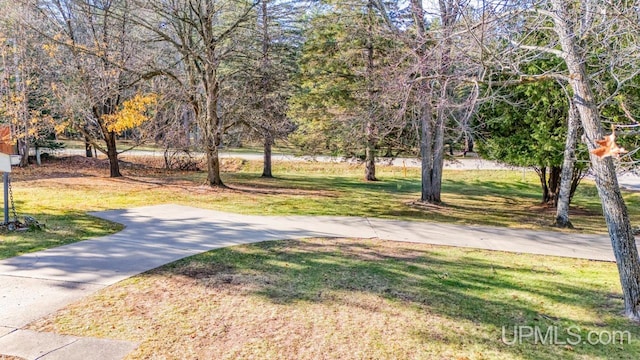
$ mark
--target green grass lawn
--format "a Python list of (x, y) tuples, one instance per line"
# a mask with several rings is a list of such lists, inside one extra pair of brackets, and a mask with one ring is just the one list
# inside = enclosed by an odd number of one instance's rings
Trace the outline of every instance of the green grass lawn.
[[(32, 329), (77, 335), (124, 339), (142, 343), (129, 359), (155, 358), (416, 359), (640, 359), (639, 328), (621, 316), (622, 302), (616, 266), (612, 263), (359, 239), (309, 239), (264, 243), (220, 249), (183, 260), (121, 282), (31, 325)], [(538, 180), (531, 171), (523, 178), (521, 171), (445, 171), (442, 206), (416, 206), (420, 191), (418, 169), (378, 167), (379, 182), (364, 182), (361, 167), (347, 164), (301, 163), (275, 163), (275, 179), (261, 179), (261, 162), (225, 160), (223, 178), (229, 189), (212, 189), (204, 185), (205, 173), (172, 171), (136, 165), (140, 159), (124, 157), (123, 178), (110, 179), (104, 162), (76, 157), (12, 172), (15, 197), (19, 214), (33, 216), (47, 225), (43, 231), (2, 233), (0, 256), (4, 258), (118, 231), (122, 227), (90, 216), (86, 212), (167, 203), (172, 203), (249, 214), (297, 214), (361, 216), (549, 230), (555, 213), (540, 206)], [(585, 180), (576, 194), (572, 213), (577, 232), (606, 233), (594, 184)], [(514, 327), (538, 328), (539, 335), (546, 335), (549, 328), (558, 330), (554, 345), (537, 343), (531, 337), (511, 346), (501, 341), (504, 326), (507, 342), (512, 341)], [(587, 338), (588, 334), (621, 334), (627, 330), (632, 342), (616, 344), (562, 343)], [(638, 193), (625, 193), (632, 221), (640, 221)]]
[[(553, 221), (554, 212), (541, 206), (538, 181), (533, 172), (529, 172), (523, 180), (521, 171), (446, 171), (444, 175), (442, 205), (425, 207), (416, 205), (420, 192), (419, 169), (404, 169), (397, 167), (378, 167), (379, 182), (364, 182), (361, 166), (344, 164), (308, 163), (276, 163), (274, 169), (275, 179), (261, 179), (261, 162), (229, 160), (225, 162), (223, 179), (230, 188), (225, 190), (211, 189), (204, 185), (206, 175), (201, 172), (184, 172), (142, 168), (130, 164), (123, 167), (124, 178), (109, 179), (107, 167), (90, 168), (74, 166), (72, 162), (53, 162), (38, 168), (17, 169), (13, 176), (13, 186), (17, 209), (21, 216), (30, 215), (47, 225), (46, 230), (4, 234), (0, 246), (0, 257), (4, 258), (84, 239), (108, 234), (118, 230), (120, 226), (86, 215), (86, 212), (166, 203), (173, 203), (239, 213), (272, 215), (293, 214), (359, 216), (501, 226), (519, 228), (554, 230), (550, 225)], [(583, 181), (575, 197), (572, 218), (577, 232), (607, 233), (595, 187), (590, 181)], [(627, 193), (626, 197), (632, 221), (640, 222), (639, 197), (638, 193)], [(141, 159), (122, 157), (132, 163)]]
[[(221, 249), (184, 259), (114, 285), (30, 326), (36, 330), (83, 336), (105, 337), (140, 342), (140, 347), (126, 359), (168, 358), (239, 359), (601, 359), (640, 359), (640, 327), (620, 316), (622, 305), (615, 264), (591, 261), (371, 240), (345, 239), (306, 239), (269, 242)], [(525, 336), (520, 344), (514, 340), (514, 327), (530, 327), (545, 335), (550, 327), (559, 335), (544, 339)], [(605, 334), (624, 334), (622, 341), (612, 344)]]

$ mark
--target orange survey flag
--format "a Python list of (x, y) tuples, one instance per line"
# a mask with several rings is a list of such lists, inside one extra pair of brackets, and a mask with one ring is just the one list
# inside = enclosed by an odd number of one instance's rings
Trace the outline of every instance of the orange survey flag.
[(599, 146), (599, 147), (590, 151), (593, 154), (601, 158), (604, 158), (610, 156), (618, 157), (620, 154), (624, 154), (629, 152), (623, 148), (618, 146), (615, 142), (616, 137), (614, 128), (612, 125), (612, 132), (610, 135), (606, 136), (601, 140), (596, 140), (596, 142)]

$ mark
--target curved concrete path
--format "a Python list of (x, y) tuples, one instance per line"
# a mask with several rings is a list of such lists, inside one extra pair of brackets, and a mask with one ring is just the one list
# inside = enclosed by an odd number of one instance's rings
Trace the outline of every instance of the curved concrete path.
[(18, 356), (28, 359), (120, 359), (135, 348), (138, 344), (103, 339), (81, 338), (22, 330), (27, 324), (94, 292), (129, 277), (185, 257), (221, 247), (271, 240), (311, 237), (347, 237), (372, 238), (515, 252), (614, 261), (609, 237), (600, 235), (586, 235), (487, 227), (349, 217), (281, 216), (257, 216), (233, 214), (176, 205), (161, 205), (131, 209), (100, 212), (93, 215), (126, 225), (125, 230), (113, 235), (84, 241), (0, 261), (0, 354)]

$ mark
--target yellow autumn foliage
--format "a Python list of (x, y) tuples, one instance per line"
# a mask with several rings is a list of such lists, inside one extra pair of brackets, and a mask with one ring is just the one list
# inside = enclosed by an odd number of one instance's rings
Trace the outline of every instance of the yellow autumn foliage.
[(67, 120), (54, 124), (54, 131), (58, 134), (62, 134), (71, 124), (72, 123), (68, 120)]
[(139, 94), (124, 102), (121, 109), (117, 112), (115, 114), (103, 115), (102, 119), (105, 123), (107, 130), (115, 132), (122, 132), (139, 126), (149, 120), (148, 110), (157, 103), (157, 94), (151, 94), (143, 95)]

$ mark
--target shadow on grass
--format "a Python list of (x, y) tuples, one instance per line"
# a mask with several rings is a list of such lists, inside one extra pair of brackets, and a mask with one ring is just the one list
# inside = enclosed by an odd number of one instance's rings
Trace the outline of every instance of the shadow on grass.
[(261, 178), (259, 174), (247, 173), (236, 173), (228, 175), (230, 184), (253, 186), (258, 186), (265, 189), (279, 190), (284, 189), (316, 190), (339, 191), (343, 191), (363, 193), (375, 192), (394, 193), (402, 194), (420, 192), (420, 183), (414, 179), (406, 179), (392, 178), (381, 181), (373, 182), (368, 182), (353, 176), (312, 176), (280, 175), (273, 178)]
[[(267, 179), (261, 178), (254, 174), (241, 173), (232, 175), (229, 183), (235, 183), (243, 185), (259, 186), (266, 189), (328, 190), (370, 196), (375, 196), (414, 195), (417, 200), (420, 194), (421, 184), (419, 179), (407, 178), (388, 178), (375, 182), (369, 182), (350, 176), (329, 176), (321, 177), (283, 176), (273, 179)], [(487, 196), (499, 197), (508, 202), (518, 203), (524, 202), (535, 204), (540, 197), (538, 188), (530, 184), (516, 183), (509, 183), (501, 181), (478, 181), (470, 182), (445, 179), (443, 185), (443, 198), (446, 198), (449, 194), (463, 196), (470, 200), (478, 202), (486, 201)]]
[[(367, 182), (353, 175), (337, 176), (302, 176), (285, 174), (276, 179), (263, 179), (253, 173), (230, 174), (229, 184), (240, 191), (268, 196), (274, 195), (265, 206), (269, 207), (269, 213), (279, 214), (339, 215), (422, 220), (460, 224), (534, 228), (558, 231), (553, 225), (556, 214), (540, 204), (540, 190), (538, 185), (514, 180), (514, 176), (488, 175), (491, 180), (482, 180), (485, 173), (468, 172), (462, 180), (444, 179), (442, 198), (444, 202), (434, 206), (424, 206), (418, 202), (421, 186), (419, 178), (388, 177), (376, 182)], [(602, 219), (599, 202), (589, 197), (593, 186), (583, 183), (585, 189), (577, 194), (576, 205), (580, 208), (579, 213), (572, 210), (575, 230), (590, 233), (603, 232)], [(296, 190), (301, 195), (308, 196), (302, 204), (291, 198), (280, 198), (275, 195), (295, 195)]]
[(42, 211), (36, 214), (18, 214), (19, 221), (26, 215), (33, 216), (39, 222), (45, 225), (44, 230), (32, 229), (26, 231), (0, 232), (0, 259), (8, 258), (16, 256), (72, 243), (79, 241), (111, 234), (124, 229), (121, 225), (97, 218), (78, 211), (69, 211), (62, 214), (54, 214), (41, 208)]
[(538, 187), (528, 183), (516, 182), (494, 181), (465, 181), (449, 180), (445, 179), (443, 182), (443, 191), (451, 193), (481, 197), (487, 195), (508, 198), (517, 198), (526, 199), (534, 201), (540, 201), (542, 196)]
[[(310, 239), (259, 243), (254, 245), (216, 250), (168, 265), (154, 272), (178, 274), (202, 280), (202, 286), (250, 286), (250, 294), (284, 306), (302, 303), (341, 303), (348, 300), (350, 293), (368, 293), (418, 313), (431, 313), (450, 320), (450, 325), (457, 329), (435, 337), (427, 333), (415, 333), (424, 343), (437, 342), (454, 347), (469, 343), (510, 356), (532, 359), (636, 359), (640, 357), (640, 328), (620, 317), (622, 302), (619, 295), (608, 292), (599, 282), (598, 266), (614, 265), (567, 259), (546, 258), (499, 253), (486, 253), (470, 250), (435, 248), (427, 250), (406, 244), (390, 246), (383, 242), (367, 241)], [(601, 345), (579, 344), (572, 346), (534, 344), (532, 338), (512, 347), (501, 342), (503, 326), (507, 329), (506, 341), (513, 340), (513, 326), (539, 326), (544, 333), (551, 325), (561, 330), (559, 341), (566, 340), (561, 331), (573, 326), (579, 327), (582, 339), (586, 339), (589, 331), (630, 331), (632, 341), (623, 345)], [(590, 273), (582, 276), (594, 276), (593, 282), (576, 282), (577, 270), (566, 262), (581, 264)], [(598, 320), (584, 320), (572, 311), (588, 314)], [(233, 275), (242, 275), (239, 282)], [(609, 274), (615, 279), (615, 270)], [(529, 261), (535, 265), (525, 265)]]

